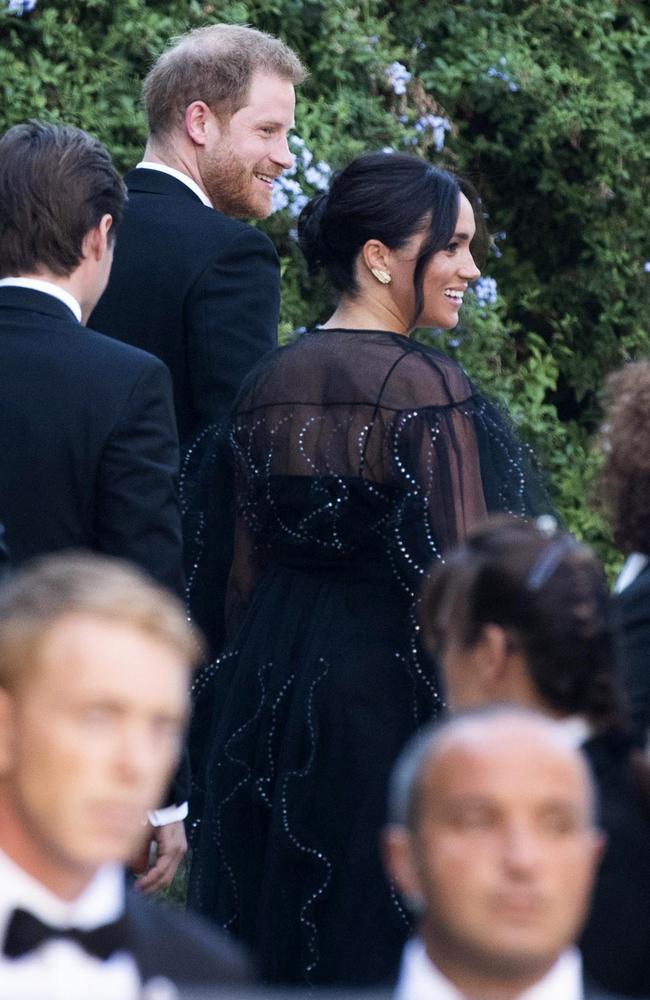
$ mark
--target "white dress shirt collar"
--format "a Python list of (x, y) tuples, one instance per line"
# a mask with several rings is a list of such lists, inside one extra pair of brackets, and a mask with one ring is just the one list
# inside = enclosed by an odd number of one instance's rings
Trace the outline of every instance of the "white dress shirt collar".
[[(416, 938), (408, 943), (404, 951), (394, 1000), (468, 1000), (431, 962), (420, 939)], [(584, 1000), (581, 959), (577, 949), (571, 948), (562, 953), (548, 973), (534, 985), (520, 994), (517, 1000), (565, 1000)]]
[[(83, 892), (73, 902), (66, 902), (47, 890), (0, 851), (0, 997), (21, 1000), (76, 1000), (141, 1000), (147, 997), (179, 997), (178, 991), (168, 982), (166, 992), (147, 992), (149, 983), (144, 988), (136, 959), (128, 948), (121, 949), (104, 961), (86, 952), (77, 942), (55, 937), (17, 959), (6, 958), (2, 948), (10, 915), (15, 907), (21, 907), (52, 926), (73, 926), (88, 930), (119, 918), (125, 911), (124, 873), (120, 866), (109, 865), (101, 868)], [(153, 986), (163, 980), (152, 981)]]
[(556, 725), (559, 731), (561, 738), (567, 747), (574, 749), (578, 749), (586, 743), (593, 736), (594, 732), (593, 728), (586, 718), (580, 715), (573, 715), (560, 719), (556, 720)]
[(58, 299), (66, 305), (72, 312), (79, 323), (83, 317), (80, 303), (67, 291), (63, 289), (55, 283), (39, 279), (23, 277), (10, 277), (0, 279), (0, 287), (19, 287), (31, 289), (47, 294)]
[(614, 593), (618, 594), (628, 587), (646, 567), (649, 561), (648, 556), (640, 553), (631, 553), (627, 558), (617, 579), (614, 588)]
[(15, 908), (22, 908), (50, 925), (63, 928), (73, 926), (82, 929), (91, 929), (118, 919), (124, 911), (125, 897), (124, 874), (120, 865), (106, 865), (101, 867), (81, 894), (74, 901), (66, 901), (57, 896), (28, 874), (0, 850), (0, 944), (4, 939), (7, 923)]
[(161, 163), (146, 161), (141, 161), (136, 165), (136, 169), (144, 169), (155, 170), (173, 177), (188, 187), (201, 200), (203, 204), (210, 208), (214, 208), (213, 204), (207, 195), (191, 177), (184, 173)]

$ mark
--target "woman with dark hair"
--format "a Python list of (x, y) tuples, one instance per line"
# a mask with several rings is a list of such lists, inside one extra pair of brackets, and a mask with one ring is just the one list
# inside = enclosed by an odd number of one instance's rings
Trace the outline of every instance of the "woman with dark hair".
[(375, 154), (358, 158), (334, 178), (329, 194), (316, 197), (304, 210), (299, 223), (300, 242), (312, 272), (324, 268), (340, 300), (331, 319), (263, 360), (245, 381), (235, 407), (232, 434), (237, 471), (237, 527), (228, 612), (232, 638), (227, 654), (199, 677), (193, 743), (202, 752), (193, 811), (195, 818), (189, 903), (252, 944), (267, 981), (366, 984), (392, 980), (409, 924), (394, 892), (384, 882), (377, 842), (383, 820), (387, 778), (393, 761), (409, 735), (441, 706), (435, 669), (419, 648), (413, 601), (426, 568), (491, 509), (526, 513), (531, 505), (524, 449), (516, 442), (498, 411), (480, 396), (456, 362), (408, 338), (414, 326), (454, 327), (468, 285), (480, 274), (472, 255), (477, 221), (468, 187), (416, 157)]
[(474, 532), (431, 574), (424, 587), (420, 616), (424, 642), (438, 658), (450, 709), (463, 709), (498, 702), (514, 702), (556, 717), (571, 745), (581, 746), (590, 763), (599, 797), (599, 822), (607, 837), (607, 846), (595, 889), (592, 910), (580, 942), (587, 973), (606, 989), (633, 996), (650, 996), (650, 962), (648, 958), (648, 928), (650, 924), (650, 801), (647, 763), (638, 756), (625, 722), (617, 681), (614, 633), (605, 575), (597, 558), (568, 534), (521, 520), (494, 517)]
[(627, 558), (615, 586), (615, 611), (619, 628), (620, 655), (622, 680), (629, 704), (630, 713), (640, 744), (644, 746), (650, 734), (650, 361), (645, 360), (631, 363), (608, 377), (604, 393), (605, 414), (600, 438), (605, 457), (600, 480), (601, 495), (610, 518), (614, 541)]

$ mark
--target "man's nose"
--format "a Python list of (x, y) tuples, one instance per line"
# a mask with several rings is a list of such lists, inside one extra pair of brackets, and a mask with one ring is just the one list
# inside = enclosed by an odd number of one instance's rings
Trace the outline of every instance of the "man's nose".
[(506, 866), (512, 871), (521, 872), (528, 872), (536, 868), (542, 856), (544, 847), (536, 833), (529, 824), (522, 822), (517, 823), (513, 822), (504, 833), (503, 855)]
[(271, 157), (273, 161), (285, 170), (289, 169), (294, 164), (294, 157), (289, 148), (287, 136), (282, 136), (275, 145)]
[(115, 741), (113, 757), (113, 764), (123, 780), (131, 782), (137, 782), (150, 773), (151, 769), (157, 766), (157, 752), (155, 742), (147, 727), (132, 726), (124, 728), (119, 737)]

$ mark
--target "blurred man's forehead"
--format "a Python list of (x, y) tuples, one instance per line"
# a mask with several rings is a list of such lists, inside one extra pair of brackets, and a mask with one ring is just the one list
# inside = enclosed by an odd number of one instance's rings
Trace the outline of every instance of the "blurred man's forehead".
[(553, 728), (553, 724), (537, 726), (535, 722), (505, 718), (500, 721), (472, 720), (457, 728), (449, 728), (434, 744), (422, 767), (419, 783), (423, 809), (435, 810), (441, 803), (474, 799), (506, 806), (509, 801), (528, 804), (532, 808), (540, 808), (546, 803), (559, 807), (563, 804), (587, 815), (591, 812), (591, 788), (586, 766), (579, 753), (567, 747)]
[(25, 687), (51, 689), (53, 697), (82, 696), (86, 693), (101, 692), (121, 697), (127, 702), (142, 700), (149, 691), (152, 697), (178, 698), (184, 704), (188, 680), (188, 666), (181, 654), (156, 637), (133, 625), (88, 614), (63, 615), (45, 632), (35, 656), (36, 668), (33, 672), (34, 679)]

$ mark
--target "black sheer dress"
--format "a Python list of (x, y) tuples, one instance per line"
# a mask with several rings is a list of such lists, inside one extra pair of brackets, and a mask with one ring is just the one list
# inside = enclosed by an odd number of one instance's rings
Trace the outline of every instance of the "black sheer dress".
[(246, 379), (235, 407), (232, 434), (236, 466), (236, 534), (228, 613), (231, 641), (225, 654), (197, 678), (193, 736), (196, 780), (189, 903), (252, 946), (268, 981), (357, 984), (392, 981), (409, 927), (409, 918), (382, 872), (377, 837), (385, 817), (386, 780), (395, 757), (414, 730), (440, 712), (443, 703), (434, 667), (419, 648), (414, 598), (426, 569), (488, 512), (540, 513), (527, 471), (526, 454), (498, 410), (479, 395), (454, 361), (401, 335), (381, 331), (320, 329), (269, 355)]

